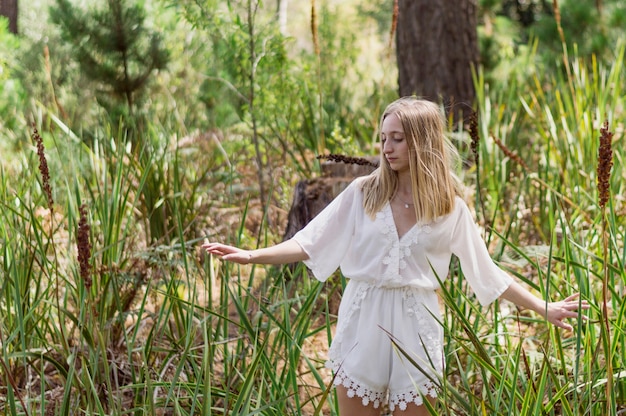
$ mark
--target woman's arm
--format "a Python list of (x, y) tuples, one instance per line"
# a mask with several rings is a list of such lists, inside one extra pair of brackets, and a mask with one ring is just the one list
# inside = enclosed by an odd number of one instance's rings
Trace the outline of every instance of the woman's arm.
[(258, 264), (283, 264), (299, 262), (310, 258), (297, 242), (293, 240), (288, 240), (273, 246), (254, 250), (244, 250), (236, 247), (218, 243), (211, 243), (207, 241), (201, 245), (203, 249), (210, 253), (218, 256), (225, 260), (235, 262), (241, 264), (247, 264), (251, 263)]
[(556, 326), (568, 330), (573, 330), (572, 326), (562, 321), (567, 318), (579, 318), (579, 309), (589, 309), (589, 305), (586, 300), (578, 301), (579, 293), (572, 295), (561, 301), (553, 302), (547, 302), (535, 296), (516, 282), (513, 282), (500, 297), (512, 302), (521, 307), (533, 310), (546, 318), (550, 322)]

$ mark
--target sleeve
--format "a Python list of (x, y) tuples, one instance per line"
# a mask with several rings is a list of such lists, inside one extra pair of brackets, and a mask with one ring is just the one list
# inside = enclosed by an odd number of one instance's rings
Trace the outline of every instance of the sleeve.
[(357, 197), (358, 190), (356, 184), (353, 182), (302, 229), (292, 237), (308, 255), (309, 259), (304, 261), (305, 265), (312, 271), (316, 279), (323, 281), (327, 280), (333, 272), (337, 270), (351, 243), (354, 230), (356, 204), (360, 203)]
[(462, 201), (457, 199), (459, 213), (451, 237), (451, 250), (459, 259), (463, 273), (479, 301), (483, 305), (488, 305), (499, 297), (510, 285), (513, 281), (512, 277), (496, 265), (490, 256), (485, 244), (466, 204)]

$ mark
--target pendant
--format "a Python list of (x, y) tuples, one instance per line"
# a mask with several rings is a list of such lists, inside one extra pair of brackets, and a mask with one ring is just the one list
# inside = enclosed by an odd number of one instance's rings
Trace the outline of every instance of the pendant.
[(407, 209), (409, 208), (409, 204), (405, 203), (404, 205), (406, 210)]

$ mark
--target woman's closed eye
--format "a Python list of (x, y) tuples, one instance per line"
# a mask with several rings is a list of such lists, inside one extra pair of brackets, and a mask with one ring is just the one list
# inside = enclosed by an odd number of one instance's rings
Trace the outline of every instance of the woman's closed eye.
[(388, 137), (387, 138), (384, 134), (381, 138), (381, 142), (384, 144), (387, 140), (388, 139), (395, 143), (399, 143), (403, 141), (405, 139), (404, 136), (398, 135), (396, 135)]

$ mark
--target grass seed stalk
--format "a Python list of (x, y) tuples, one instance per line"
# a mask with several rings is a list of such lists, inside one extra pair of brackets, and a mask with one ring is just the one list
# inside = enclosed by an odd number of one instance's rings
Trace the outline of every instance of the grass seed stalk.
[(608, 120), (606, 120), (600, 130), (600, 138), (598, 154), (597, 180), (598, 194), (598, 203), (601, 209), (603, 269), (602, 294), (602, 322), (603, 328), (602, 333), (604, 349), (606, 360), (607, 377), (606, 388), (606, 401), (607, 405), (606, 414), (611, 416), (615, 411), (614, 407), (613, 388), (613, 359), (611, 349), (611, 328), (609, 312), (609, 295), (610, 273), (609, 243), (610, 233), (607, 215), (607, 204), (610, 199), (610, 185), (611, 169), (613, 165), (613, 152), (611, 146), (613, 135), (609, 130)]

